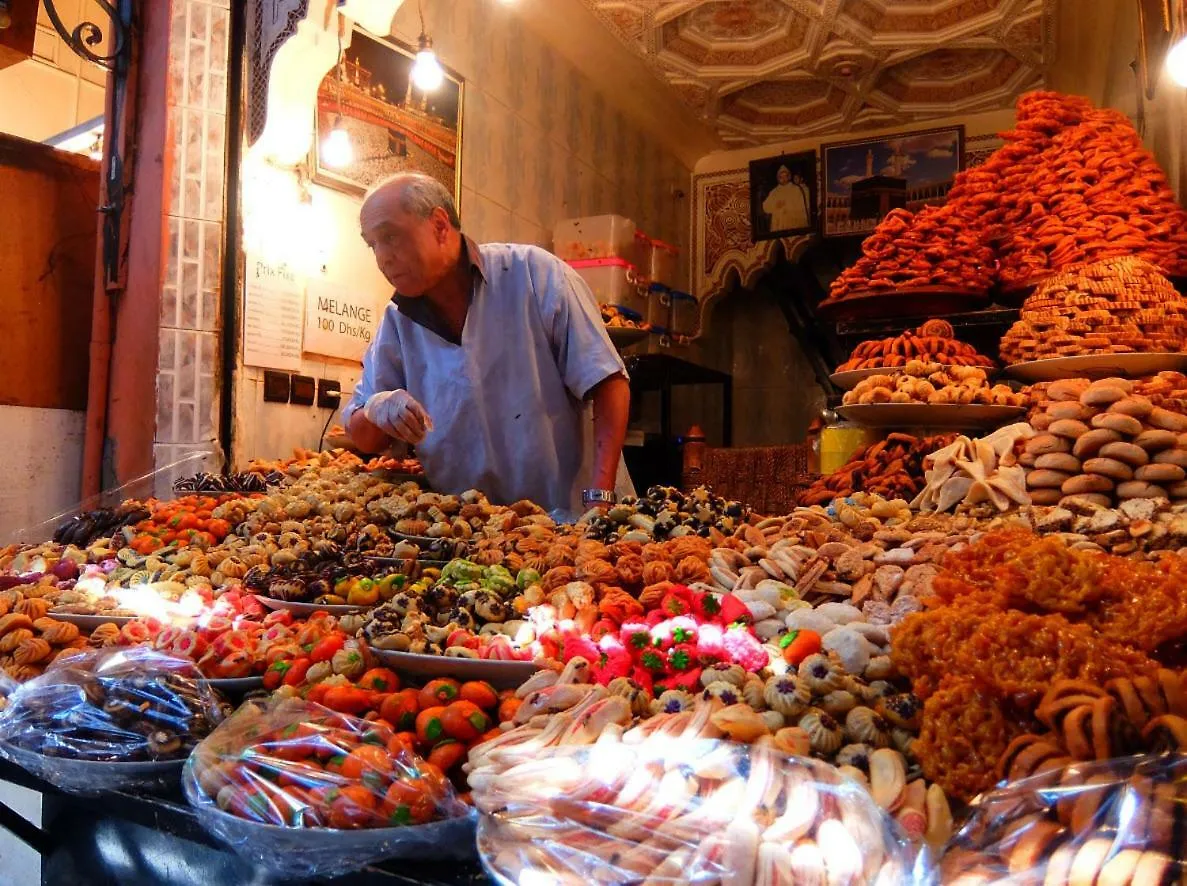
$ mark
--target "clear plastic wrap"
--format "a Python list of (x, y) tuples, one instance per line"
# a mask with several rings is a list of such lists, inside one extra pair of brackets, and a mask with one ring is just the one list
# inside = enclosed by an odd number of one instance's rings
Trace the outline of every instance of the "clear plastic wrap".
[(986, 793), (973, 803), (965, 824), (946, 846), (939, 864), (916, 872), (920, 886), (978, 886), (1028, 884), (1095, 884), (1099, 886), (1150, 886), (1183, 882), (1187, 871), (1187, 835), (1180, 816), (1187, 801), (1187, 756), (1147, 755), (1065, 765), (1067, 758), (1052, 758), (1039, 774)]
[(276, 874), (289, 877), (328, 877), (346, 873), (381, 859), (397, 857), (425, 859), (462, 858), (473, 855), (473, 816), (438, 768), (414, 755), (404, 739), (384, 724), (359, 719), (296, 699), (285, 699), (267, 709), (247, 702), (195, 749), (183, 772), (183, 790), (203, 826), (242, 856)]
[(619, 729), (607, 728), (593, 745), (562, 745), (542, 752), (492, 754), (469, 777), (475, 804), (482, 814), (478, 837), (479, 853), (488, 871), (501, 884), (728, 883), (737, 886), (787, 886), (810, 883), (898, 885), (910, 879), (913, 851), (897, 825), (886, 816), (863, 786), (844, 779), (835, 767), (807, 758), (789, 757), (770, 744), (741, 745), (717, 740), (677, 739), (661, 733), (633, 743), (623, 743)]
[(201, 677), (192, 663), (144, 647), (87, 651), (59, 660), (44, 674), (14, 689), (0, 717), (0, 754), (62, 790), (76, 793), (93, 794), (124, 788), (156, 789), (176, 785), (181, 767), (192, 748), (222, 720), (227, 711), (220, 697)]

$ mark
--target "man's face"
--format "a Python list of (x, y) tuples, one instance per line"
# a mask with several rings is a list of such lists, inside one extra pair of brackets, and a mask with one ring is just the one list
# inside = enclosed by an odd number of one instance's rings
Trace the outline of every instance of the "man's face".
[(779, 184), (787, 184), (790, 180), (790, 172), (784, 168), (780, 168), (777, 173), (777, 180)]
[(450, 265), (446, 244), (450, 225), (444, 210), (435, 209), (429, 217), (423, 219), (403, 211), (397, 191), (375, 193), (363, 206), (360, 218), (363, 239), (372, 250), (379, 268), (387, 280), (402, 296), (419, 297), (439, 283), (449, 273)]

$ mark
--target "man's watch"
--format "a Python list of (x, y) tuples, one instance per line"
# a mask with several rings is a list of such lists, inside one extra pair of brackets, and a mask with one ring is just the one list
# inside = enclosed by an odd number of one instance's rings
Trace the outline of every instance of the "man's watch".
[(585, 489), (582, 493), (582, 499), (583, 505), (587, 507), (597, 504), (605, 504), (612, 505), (616, 503), (617, 499), (616, 495), (612, 490), (598, 489)]

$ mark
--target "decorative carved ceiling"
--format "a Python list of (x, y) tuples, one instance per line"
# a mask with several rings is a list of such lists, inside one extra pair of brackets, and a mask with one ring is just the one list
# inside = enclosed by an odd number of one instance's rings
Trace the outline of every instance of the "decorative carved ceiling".
[(1041, 86), (1051, 51), (1051, 0), (583, 0), (621, 40), (645, 58), (679, 98), (703, 117), (730, 146), (748, 146), (804, 136), (832, 134), (1010, 107), (1019, 93)]

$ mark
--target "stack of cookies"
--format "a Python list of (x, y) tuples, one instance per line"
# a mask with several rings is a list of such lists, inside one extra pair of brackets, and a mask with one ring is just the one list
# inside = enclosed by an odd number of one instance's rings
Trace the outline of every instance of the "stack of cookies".
[(1019, 462), (1029, 468), (1026, 483), (1033, 505), (1067, 504), (1070, 497), (1110, 507), (1124, 500), (1137, 498), (1187, 500), (1187, 414), (1154, 405), (1150, 398), (1136, 393), (1133, 381), (1111, 377), (1090, 383), (1087, 379), (1070, 379), (1052, 383), (1046, 390), (1048, 402), (1031, 417), (1031, 424), (1039, 433), (1027, 441)]
[(1048, 358), (1094, 354), (1181, 352), (1187, 339), (1187, 302), (1156, 267), (1141, 259), (1125, 257), (1073, 267), (1046, 279), (1024, 303), (1020, 318), (1002, 338), (1000, 350), (1003, 361), (1010, 364)]

